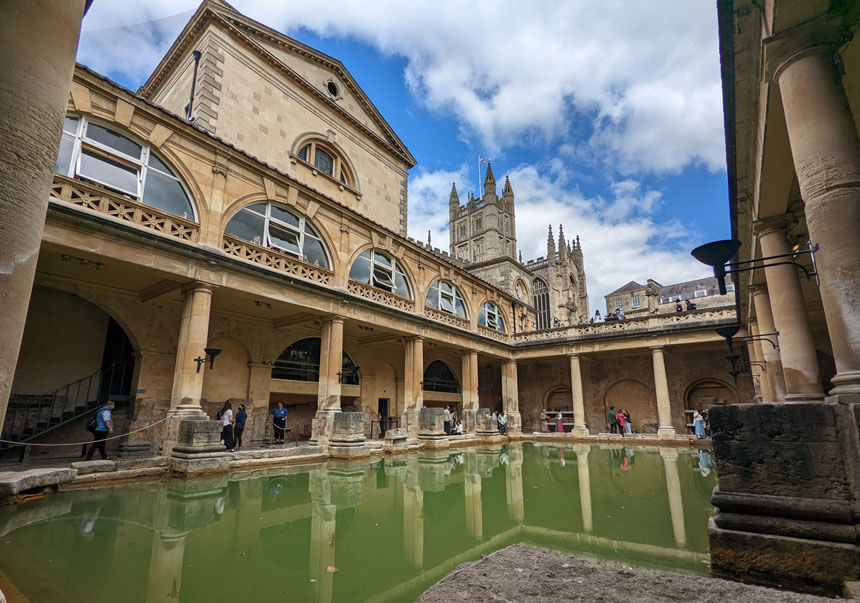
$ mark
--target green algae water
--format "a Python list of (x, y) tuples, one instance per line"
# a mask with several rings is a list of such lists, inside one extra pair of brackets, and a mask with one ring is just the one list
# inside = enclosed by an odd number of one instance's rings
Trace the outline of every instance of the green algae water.
[(526, 444), (500, 446), (268, 469), (214, 478), (119, 486), (87, 491), (65, 492), (16, 507), (0, 508), (0, 587), (10, 601), (354, 601), (411, 601), (461, 563), (515, 543), (533, 544), (589, 559), (702, 574), (707, 574), (709, 497), (716, 480), (710, 451), (672, 448)]

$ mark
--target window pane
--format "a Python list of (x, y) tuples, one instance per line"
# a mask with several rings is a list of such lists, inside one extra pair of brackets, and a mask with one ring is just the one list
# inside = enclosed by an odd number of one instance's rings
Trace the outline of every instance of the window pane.
[(141, 155), (141, 146), (126, 137), (93, 123), (87, 124), (87, 137), (128, 156), (140, 159)]
[(227, 233), (258, 245), (263, 245), (263, 236), (265, 221), (263, 217), (243, 209), (234, 216), (228, 224), (225, 231)]
[(61, 139), (55, 166), (55, 172), (65, 175), (69, 174), (69, 168), (74, 148), (74, 139), (67, 136), (68, 135), (63, 135)]
[(479, 312), (478, 317), (478, 323), (481, 327), (486, 325), (486, 311), (485, 306), (482, 306)]
[(304, 239), (304, 244), (303, 253), (307, 262), (324, 268), (328, 268), (328, 261), (323, 247), (320, 241), (306, 236)]
[(371, 261), (362, 254), (354, 262), (349, 275), (351, 279), (370, 284), (371, 280)]
[(440, 305), (442, 309), (448, 312), (454, 312), (453, 298), (444, 294), (440, 296)]
[(394, 285), (390, 273), (378, 266), (374, 268), (373, 274), (375, 286), (391, 291), (394, 287)]
[(307, 157), (309, 148), (310, 145), (306, 145), (300, 149), (298, 153), (298, 157), (304, 161), (307, 161)]
[(395, 290), (394, 292), (398, 295), (407, 298), (411, 298), (408, 283), (404, 275), (399, 272), (395, 272), (394, 278)]
[(455, 298), (455, 311), (454, 313), (458, 316), (462, 318), (466, 318), (466, 313), (464, 304), (461, 298)]
[(80, 161), (80, 167), (78, 172), (82, 177), (89, 178), (106, 185), (136, 196), (137, 190), (138, 173), (136, 169), (120, 163), (110, 160), (105, 157), (87, 149), (82, 149)]
[(178, 181), (171, 177), (163, 175), (158, 172), (148, 170), (144, 187), (143, 202), (148, 205), (190, 220), (194, 219), (193, 209), (183, 189)]
[(341, 183), (346, 184), (348, 183), (345, 173), (342, 169), (341, 171), (340, 175), (340, 179)]
[(246, 207), (243, 211), (251, 211), (256, 213), (264, 217), (266, 213), (267, 203), (256, 203)]
[(374, 252), (374, 259), (377, 264), (390, 268), (394, 267), (393, 266), (393, 261), (388, 257), (384, 254), (379, 252)]
[(290, 212), (273, 204), (271, 207), (271, 218), (275, 219), (295, 227), (297, 230), (300, 226), (299, 218)]
[(317, 148), (315, 152), (315, 157), (314, 166), (319, 170), (329, 175), (333, 175), (333, 165), (334, 161), (332, 156), (325, 151), (319, 148)]
[(440, 281), (439, 283), (440, 289), (443, 293), (452, 294), (453, 294), (454, 290), (453, 286), (449, 283), (444, 281)]
[(438, 290), (438, 283), (434, 283), (429, 289), (425, 299), (425, 305), (428, 307), (437, 308), (439, 307), (439, 303), (438, 299), (439, 295)]
[(298, 243), (298, 235), (293, 231), (277, 225), (273, 223), (269, 223), (269, 236), (271, 245), (295, 254), (300, 256), (300, 249)]
[(74, 117), (65, 117), (64, 121), (63, 130), (73, 135), (77, 134), (77, 130), (79, 119)]
[(150, 151), (148, 165), (157, 169), (165, 173), (170, 175), (174, 175), (173, 171), (163, 162), (159, 159)]

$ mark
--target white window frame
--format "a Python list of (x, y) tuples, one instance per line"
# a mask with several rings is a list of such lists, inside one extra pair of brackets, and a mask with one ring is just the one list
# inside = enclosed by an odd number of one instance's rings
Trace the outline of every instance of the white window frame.
[[(321, 268), (329, 269), (332, 264), (325, 242), (321, 236), (306, 233), (306, 227), (316, 232), (303, 215), (288, 209), (279, 204), (278, 209), (289, 213), (299, 221), (298, 228), (271, 215), (273, 202), (265, 202), (266, 208), (264, 215), (252, 208), (257, 202), (242, 208), (231, 217), (231, 221), (241, 212), (246, 211), (264, 218), (263, 234), (264, 238), (263, 246), (275, 249), (309, 263), (304, 251), (306, 235), (318, 241), (325, 256), (327, 265)], [(277, 227), (298, 236), (298, 252), (272, 242), (270, 231), (270, 226), (273, 222)], [(252, 241), (248, 241), (253, 244), (259, 244)]]
[[(374, 249), (368, 249), (359, 254), (352, 266), (357, 262), (370, 262), (370, 280), (367, 284), (406, 299), (412, 299), (412, 292), (410, 283), (405, 271), (395, 258), (384, 252)], [(405, 295), (398, 292), (395, 276), (399, 274), (402, 278), (406, 288)], [(370, 258), (365, 256), (370, 251)], [(383, 281), (387, 278), (388, 282)], [(352, 273), (352, 267), (349, 272)]]
[(639, 295), (632, 295), (632, 308), (637, 308), (641, 307), (641, 299)]
[(623, 310), (624, 305), (623, 302), (623, 298), (619, 298), (621, 297), (615, 299), (615, 308), (616, 312), (620, 310)]
[[(428, 289), (428, 293), (425, 299), (425, 306), (430, 307), (465, 319), (468, 317), (465, 301), (455, 284), (449, 281), (440, 279), (431, 284)], [(442, 304), (443, 299), (451, 304), (451, 310), (445, 309)], [(457, 312), (457, 300), (459, 300), (463, 310), (462, 315)], [(444, 292), (442, 286), (443, 283), (451, 287), (451, 292)], [(435, 290), (435, 299), (432, 298)]]
[(505, 333), (505, 323), (504, 318), (495, 303), (489, 302), (483, 302), (478, 318), (478, 325), (496, 330), (501, 333)]
[(694, 291), (694, 298), (704, 297), (708, 296), (708, 290), (706, 289), (699, 289)]

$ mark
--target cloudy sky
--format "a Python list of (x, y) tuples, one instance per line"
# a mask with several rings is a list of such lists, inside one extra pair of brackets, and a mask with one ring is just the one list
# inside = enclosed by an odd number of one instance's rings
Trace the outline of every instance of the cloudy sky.
[[(243, 13), (341, 60), (419, 161), (410, 176), (409, 235), (426, 241), (430, 229), (433, 245), (448, 249), (447, 198), (455, 180), (462, 199), (478, 186), (478, 155), (491, 158), (498, 181), (508, 172), (516, 198), (518, 245), (525, 259), (546, 255), (547, 226), (563, 224), (566, 237), (581, 236), (592, 310), (604, 307), (602, 296), (629, 281), (653, 278), (664, 284), (706, 276), (709, 270), (691, 258), (688, 251), (698, 244), (730, 235), (715, 7), (711, 1), (547, 0), (540, 2), (449, 0), (314, 1), (230, 0)], [(84, 19), (78, 61), (130, 88), (141, 85), (199, 4), (196, 0), (98, 0)]]

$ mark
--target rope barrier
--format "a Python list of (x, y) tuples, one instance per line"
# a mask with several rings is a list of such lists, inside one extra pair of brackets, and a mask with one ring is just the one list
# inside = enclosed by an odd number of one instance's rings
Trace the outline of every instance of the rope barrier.
[(144, 431), (167, 420), (170, 417), (165, 417), (165, 418), (133, 431), (123, 434), (113, 436), (102, 439), (96, 440), (93, 439), (82, 442), (68, 443), (33, 443), (0, 439), (0, 443), (5, 443), (18, 446), (53, 447), (89, 445), (96, 441), (108, 441), (125, 437), (129, 435)]

